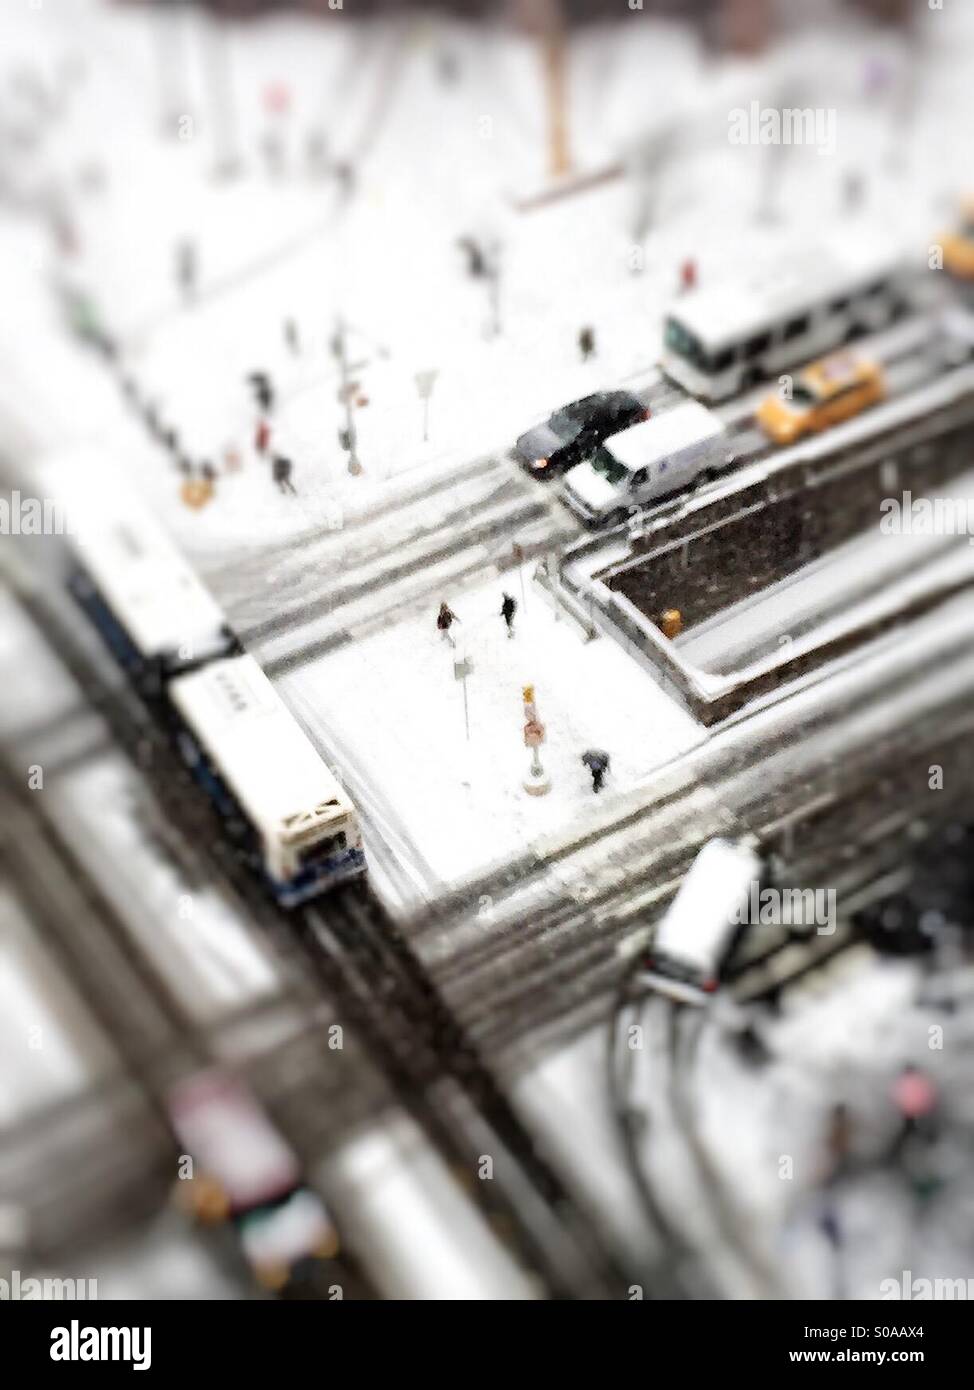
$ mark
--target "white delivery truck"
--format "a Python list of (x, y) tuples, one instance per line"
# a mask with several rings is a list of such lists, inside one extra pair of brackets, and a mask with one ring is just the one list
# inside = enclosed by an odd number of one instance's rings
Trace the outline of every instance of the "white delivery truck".
[(662, 920), (657, 926), (649, 955), (646, 983), (685, 1002), (700, 1003), (717, 988), (723, 966), (741, 928), (747, 923), (753, 892), (758, 890), (764, 875), (764, 865), (754, 847), (717, 836), (708, 841), (699, 852)]
[(562, 481), (563, 496), (576, 515), (589, 527), (624, 522), (634, 508), (688, 487), (703, 473), (719, 471), (731, 461), (722, 445), (725, 426), (718, 416), (697, 401), (688, 401), (610, 437), (584, 461), (567, 471)]

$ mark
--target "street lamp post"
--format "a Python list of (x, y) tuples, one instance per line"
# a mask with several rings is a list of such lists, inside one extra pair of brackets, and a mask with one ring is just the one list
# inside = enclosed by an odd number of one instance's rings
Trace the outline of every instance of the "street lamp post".
[(336, 329), (332, 342), (332, 351), (338, 363), (340, 376), (339, 399), (344, 405), (345, 413), (345, 425), (340, 434), (340, 443), (348, 454), (348, 472), (353, 476), (361, 475), (363, 468), (356, 451), (357, 441), (353, 413), (352, 394), (347, 354), (345, 323), (339, 318), (336, 324)]

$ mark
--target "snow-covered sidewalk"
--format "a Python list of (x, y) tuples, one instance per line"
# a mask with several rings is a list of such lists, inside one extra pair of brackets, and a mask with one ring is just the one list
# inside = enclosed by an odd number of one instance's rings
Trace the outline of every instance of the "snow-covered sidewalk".
[[(283, 694), (327, 747), (333, 742), (355, 748), (359, 771), (410, 837), (434, 875), (450, 885), (518, 852), (536, 836), (566, 828), (597, 805), (582, 753), (593, 745), (610, 753), (611, 769), (602, 798), (633, 788), (649, 771), (702, 740), (706, 733), (617, 646), (601, 639), (587, 643), (571, 620), (553, 610), (526, 574), (524, 590), (516, 573), (443, 597), (456, 610), (455, 648), (443, 640), (435, 628), (436, 607), (279, 679)], [(553, 785), (547, 796), (531, 796), (522, 787), (531, 757), (523, 742), (522, 687), (532, 684), (548, 736), (540, 757)], [(518, 601), (514, 638), (508, 639), (499, 608), (505, 589)], [(459, 663), (470, 666), (466, 681), (456, 678)]]

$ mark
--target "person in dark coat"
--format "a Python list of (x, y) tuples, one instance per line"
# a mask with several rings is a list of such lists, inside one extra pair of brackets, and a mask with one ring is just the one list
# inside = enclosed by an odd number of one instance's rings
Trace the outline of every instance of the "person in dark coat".
[(291, 460), (282, 456), (274, 456), (272, 463), (272, 478), (282, 493), (288, 492), (296, 495), (296, 489), (293, 484), (292, 477), (292, 470), (293, 466)]
[(249, 375), (248, 380), (254, 393), (258, 406), (263, 413), (268, 413), (273, 409), (274, 401), (274, 393), (269, 377), (264, 372), (254, 372)]
[(595, 793), (600, 792), (604, 784), (605, 777), (609, 769), (610, 759), (608, 754), (600, 750), (591, 749), (586, 751), (582, 756), (581, 760), (589, 769), (592, 775), (593, 789)]
[(185, 299), (191, 299), (195, 294), (197, 285), (198, 269), (197, 257), (195, 245), (189, 241), (183, 241), (176, 247), (176, 274), (178, 284)]
[(517, 607), (516, 600), (510, 595), (505, 592), (503, 595), (500, 614), (505, 622), (507, 629), (507, 634), (509, 638), (513, 638), (513, 622)]
[(458, 245), (464, 253), (467, 263), (467, 274), (474, 279), (481, 279), (486, 277), (487, 271), (487, 261), (482, 247), (472, 237), (466, 236), (458, 239)]
[(578, 338), (578, 345), (583, 363), (595, 354), (595, 336), (594, 329), (590, 326), (585, 326), (579, 331)]
[(450, 634), (450, 630), (454, 621), (460, 621), (445, 602), (441, 602), (436, 621), (437, 628), (444, 639), (454, 646), (454, 640)]

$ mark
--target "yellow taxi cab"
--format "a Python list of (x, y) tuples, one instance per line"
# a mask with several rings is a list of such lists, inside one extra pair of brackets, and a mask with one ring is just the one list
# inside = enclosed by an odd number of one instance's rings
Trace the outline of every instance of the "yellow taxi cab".
[(885, 378), (879, 364), (848, 352), (840, 352), (810, 365), (796, 375), (790, 393), (775, 391), (764, 400), (756, 411), (756, 419), (767, 435), (778, 444), (791, 444), (804, 435), (821, 431), (851, 418), (883, 399), (886, 394)]
[(974, 279), (974, 202), (969, 202), (964, 209), (960, 225), (940, 235), (939, 242), (942, 248), (944, 269), (958, 278), (967, 280)]

